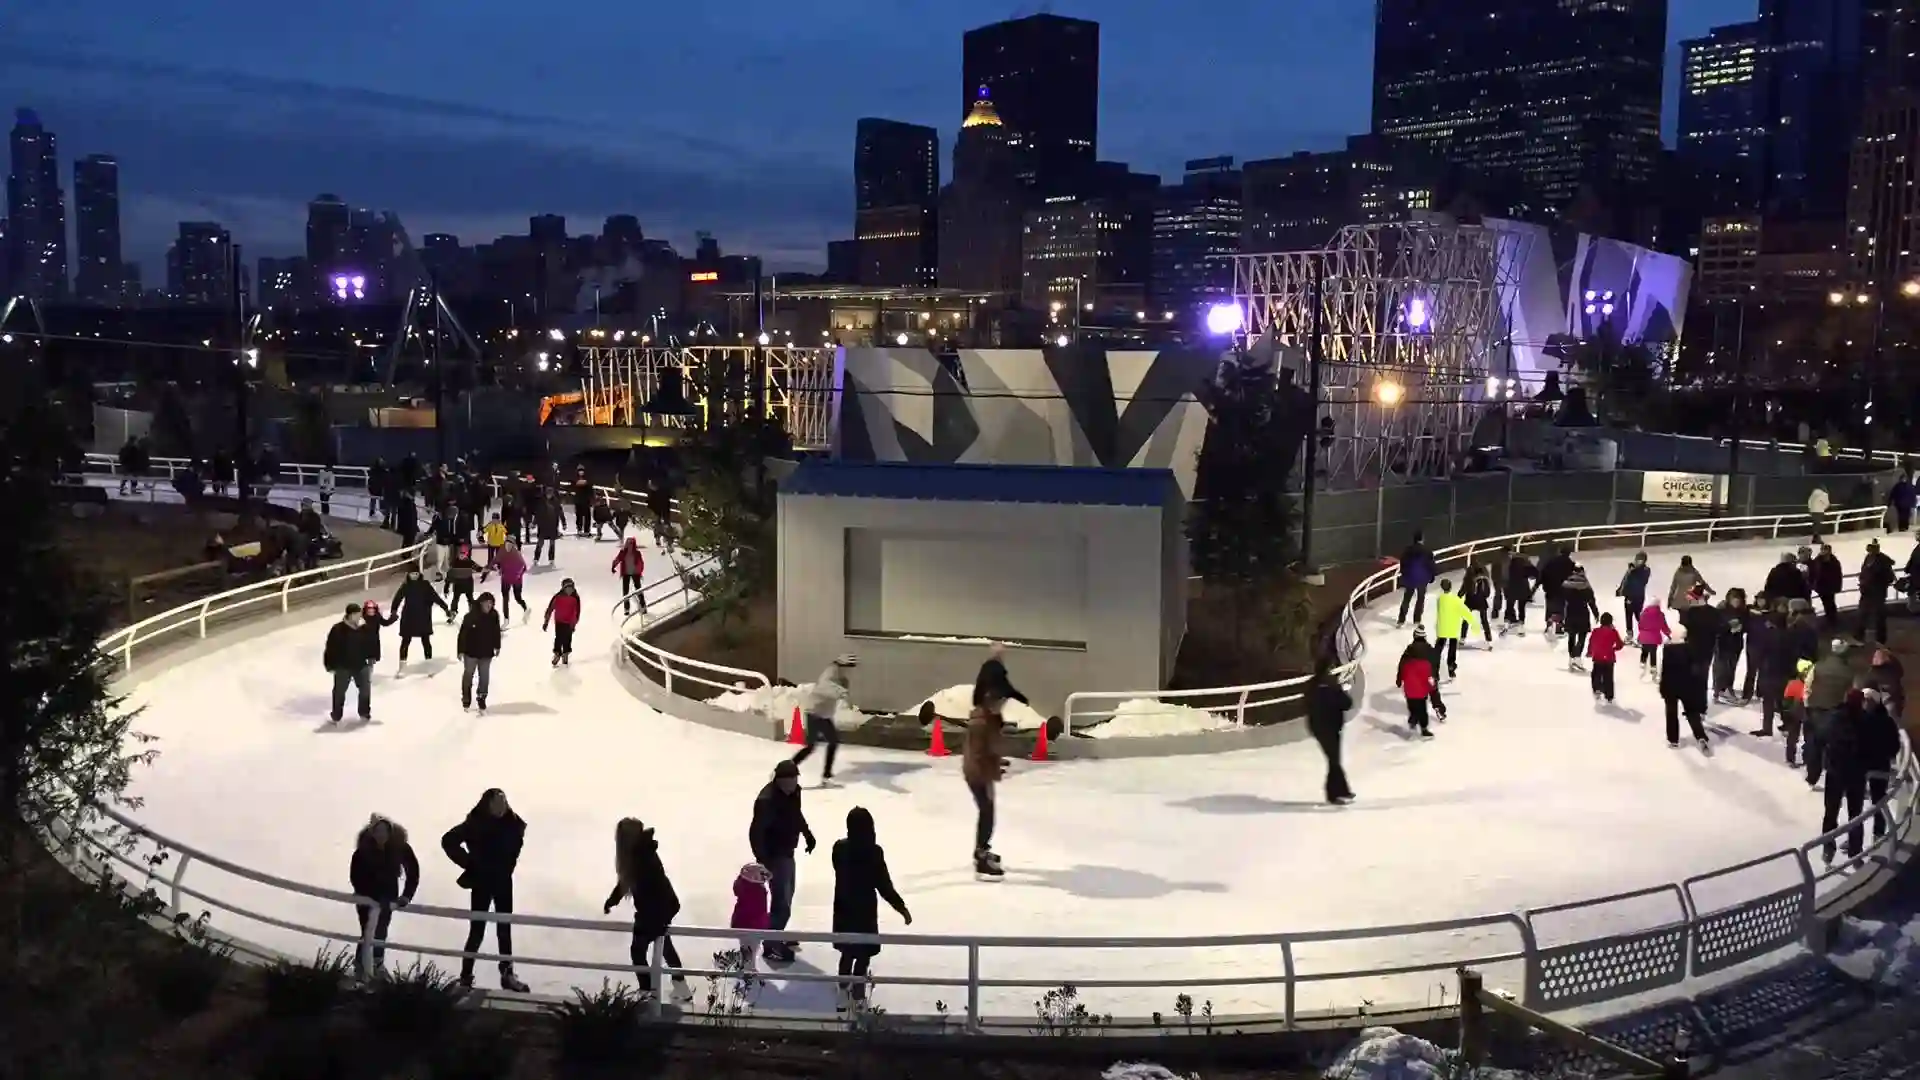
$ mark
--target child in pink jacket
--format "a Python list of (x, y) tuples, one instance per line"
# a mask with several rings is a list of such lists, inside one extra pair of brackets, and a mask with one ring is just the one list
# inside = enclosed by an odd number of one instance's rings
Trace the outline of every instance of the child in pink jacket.
[(509, 539), (500, 551), (494, 569), (500, 574), (500, 584), (498, 606), (504, 625), (510, 613), (509, 600), (517, 602), (520, 608), (523, 622), (530, 611), (524, 597), (523, 589), (527, 568), (526, 562), (517, 545)]
[(1640, 666), (1643, 677), (1649, 677), (1657, 673), (1658, 656), (1660, 648), (1666, 639), (1673, 635), (1663, 610), (1658, 603), (1650, 600), (1639, 615), (1636, 638), (1640, 653)]
[[(736, 901), (729, 927), (739, 930), (769, 930), (769, 890), (770, 871), (759, 862), (750, 862), (742, 867), (733, 887)], [(740, 941), (740, 954), (743, 971), (756, 971), (756, 959), (761, 950), (761, 942), (744, 936)]]

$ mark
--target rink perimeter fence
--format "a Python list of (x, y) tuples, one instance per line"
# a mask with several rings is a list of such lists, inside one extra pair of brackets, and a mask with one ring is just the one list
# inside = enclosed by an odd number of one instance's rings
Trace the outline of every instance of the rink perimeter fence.
[[(674, 926), (670, 934), (693, 954), (731, 949), (743, 939), (774, 937), (806, 943), (869, 943), (900, 950), (934, 950), (953, 958), (942, 976), (870, 975), (874, 987), (923, 987), (954, 1004), (938, 1021), (968, 1031), (1029, 1031), (1034, 1019), (984, 1010), (982, 994), (1017, 990), (1022, 999), (1071, 981), (1095, 1007), (1104, 988), (1202, 995), (1224, 988), (1280, 996), (1276, 1013), (1214, 1015), (1210, 1031), (1380, 1016), (1446, 1002), (1387, 999), (1381, 986), (1405, 988), (1409, 976), (1440, 986), (1461, 966), (1483, 970), (1492, 989), (1507, 991), (1535, 1010), (1558, 1011), (1676, 988), (1809, 939), (1881, 866), (1891, 864), (1913, 817), (1920, 777), (1905, 741), (1885, 799), (1855, 819), (1797, 846), (1674, 882), (1561, 904), (1454, 919), (1344, 929), (1213, 936), (1043, 937), (904, 934), (842, 935), (795, 930), (761, 933), (721, 927)], [(311, 939), (317, 946), (372, 947), (353, 929), (359, 897), (265, 874), (151, 831), (113, 806), (95, 806), (81, 820), (58, 823), (50, 840), (76, 870), (115, 876), (160, 898), (170, 922), (191, 916), (192, 903)], [(314, 573), (358, 585), (419, 559), (423, 544), (390, 553), (236, 589), (142, 620), (103, 639), (100, 651), (131, 667), (139, 650), (220, 627), (237, 613), (282, 607), (318, 588)], [(1556, 529), (1453, 545), (1434, 553), (1443, 570), (1503, 545), (1745, 541), (1796, 535), (1811, 529), (1806, 514)], [(1234, 970), (1157, 971), (1137, 978), (994, 978), (983, 975), (988, 959), (1038, 951), (1084, 956), (1093, 950), (1233, 955), (1260, 949), (1273, 963), (1220, 965)], [(397, 922), (387, 952), (452, 960), (462, 951), (406, 942), (403, 929), (413, 920), (482, 921), (605, 937), (607, 954), (619, 957), (632, 926), (626, 921), (489, 913), (413, 904)], [(326, 926), (303, 925), (231, 902), (188, 874), (213, 870), (273, 890), (338, 904), (339, 917)], [(1386, 567), (1357, 586), (1342, 614), (1341, 639), (1349, 671), (1366, 645), (1352, 609), (1398, 587), (1398, 567)], [(1826, 867), (1816, 864), (1821, 847), (1882, 813), (1890, 817), (1886, 838)], [(637, 973), (631, 964), (515, 954), (516, 967), (574, 970), (599, 978)], [(1580, 939), (1561, 925), (1608, 910), (1639, 912), (1631, 930)], [(656, 941), (648, 965), (656, 987), (670, 974), (727, 981), (731, 973), (697, 966), (669, 968)], [(231, 934), (231, 921), (222, 918), (215, 927), (242, 959), (268, 963), (284, 957)], [(1358, 967), (1313, 962), (1346, 951), (1374, 952), (1387, 961)], [(1114, 1019), (1112, 1029), (1178, 1030), (1173, 1024), (1130, 1015)], [(747, 1023), (817, 1021), (826, 1017), (756, 1010)], [(1835, 529), (1878, 522), (1877, 512), (1853, 511), (1830, 516)], [(784, 982), (838, 982), (834, 974), (799, 970), (778, 974)], [(654, 999), (647, 1006), (654, 1018), (694, 1015)], [(340, 484), (364, 483), (365, 470), (335, 469)], [(280, 474), (303, 482), (319, 470), (291, 464)], [(1214, 691), (1241, 698), (1275, 687)], [(96, 456), (89, 467), (111, 473), (113, 459)], [(478, 950), (471, 957), (487, 964), (508, 958)], [(668, 606), (675, 581), (648, 605)], [(162, 460), (155, 470), (186, 465)], [(1159, 967), (1143, 955), (1137, 967)]]

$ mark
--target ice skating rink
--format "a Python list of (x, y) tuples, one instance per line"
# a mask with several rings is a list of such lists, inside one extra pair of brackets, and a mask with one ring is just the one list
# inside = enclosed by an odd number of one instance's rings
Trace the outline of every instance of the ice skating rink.
[[(916, 916), (912, 934), (1116, 937), (1258, 934), (1404, 924), (1534, 908), (1667, 883), (1795, 845), (1818, 834), (1821, 801), (1783, 761), (1781, 741), (1749, 737), (1759, 710), (1714, 706), (1712, 752), (1666, 746), (1657, 692), (1623, 656), (1617, 707), (1596, 708), (1585, 675), (1568, 672), (1564, 644), (1547, 644), (1535, 604), (1529, 634), (1461, 654), (1460, 679), (1443, 687), (1451, 715), (1430, 741), (1410, 740), (1392, 671), (1410, 631), (1393, 627), (1397, 593), (1361, 614), (1368, 649), (1345, 758), (1359, 801), (1340, 809), (1322, 805), (1323, 761), (1312, 741), (1217, 756), (1016, 764), (1002, 788), (996, 844), (1010, 872), (1003, 884), (977, 883), (969, 869), (973, 807), (952, 759), (843, 746), (837, 788), (807, 790), (806, 809), (821, 848), (801, 857), (793, 929), (830, 930), (832, 845), (854, 805), (872, 810), (897, 886)], [(529, 826), (514, 889), (519, 912), (596, 920), (614, 877), (613, 823), (630, 814), (654, 827), (688, 927), (725, 927), (754, 796), (786, 746), (685, 723), (639, 704), (614, 676), (616, 579), (608, 570), (615, 543), (562, 539), (558, 569), (535, 569), (525, 587), (534, 615), (508, 632), (485, 717), (461, 712), (452, 625), (435, 636), (436, 659), (398, 672), (393, 631), (373, 683), (373, 724), (329, 732), (321, 645), (336, 604), (289, 628), (227, 631), (229, 647), (150, 677), (133, 690), (139, 729), (158, 738), (159, 759), (134, 775), (140, 820), (162, 834), (268, 874), (345, 892), (354, 833), (377, 810), (409, 828), (425, 874), (418, 902), (463, 909), (467, 900), (437, 842), (487, 787), (502, 787)], [(1278, 977), (1281, 946), (1190, 949), (986, 948), (982, 977), (1044, 981)], [(1518, 949), (1517, 931), (1499, 927), (1418, 937), (1296, 944), (1293, 963), (1302, 974)], [(1716, 588), (1756, 589), (1789, 541), (1651, 548), (1653, 592), (1661, 596), (1684, 549)], [(355, 928), (350, 910), (194, 865), (186, 882), (238, 906), (295, 923)], [(1298, 1008), (1436, 1001), (1447, 974), (1302, 983)], [(1542, 945), (1655, 925), (1679, 916), (1674, 900), (1654, 898), (1541, 918)], [(610, 934), (517, 928), (517, 953), (623, 963), (627, 942), (615, 923)], [(564, 575), (576, 579), (585, 604), (572, 667), (553, 670), (538, 615)], [(875, 963), (876, 975), (965, 978), (965, 949), (889, 946)], [(1086, 988), (1080, 997), (1096, 1014), (1172, 1013), (1175, 990)], [(1188, 987), (1220, 1015), (1280, 1011), (1281, 985)], [(259, 945), (311, 956), (314, 938), (215, 911), (213, 925)], [(459, 949), (464, 925), (400, 913), (393, 940)], [(830, 989), (774, 977), (761, 992), (761, 1008), (830, 1008)], [(876, 1000), (891, 1011), (927, 1011), (936, 997), (958, 1010), (960, 989), (881, 987)], [(600, 972), (522, 966), (518, 973), (540, 993), (600, 983)], [(1039, 985), (984, 990), (986, 1014), (1030, 1016)], [(1631, 550), (1584, 554), (1598, 596), (1609, 599)], [(1724, 883), (1746, 897), (1792, 879), (1792, 867), (1777, 864)], [(723, 940), (677, 939), (687, 964), (704, 967)], [(1857, 568), (1868, 536), (1854, 533), (1835, 545), (1849, 572)], [(812, 945), (795, 971), (834, 970), (830, 946)], [(664, 552), (648, 551), (649, 582), (674, 572)], [(1489, 966), (1496, 985), (1517, 985), (1517, 965)], [(1888, 554), (1904, 564), (1911, 541), (1894, 538)]]

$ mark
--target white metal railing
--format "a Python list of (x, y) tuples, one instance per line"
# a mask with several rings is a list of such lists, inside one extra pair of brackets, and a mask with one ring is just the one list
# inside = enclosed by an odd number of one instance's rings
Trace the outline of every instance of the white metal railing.
[(684, 575), (711, 565), (712, 556), (677, 568), (675, 576), (642, 588), (641, 592), (649, 594), (654, 587), (666, 586), (658, 596), (649, 595), (646, 609), (628, 613), (626, 596), (611, 607), (624, 656), (646, 677), (669, 693), (675, 693), (676, 682), (704, 687), (721, 692), (741, 691), (750, 692), (770, 687), (772, 681), (763, 673), (680, 656), (648, 642), (643, 635), (657, 622), (691, 605), (695, 599)]
[[(1547, 529), (1480, 539), (1435, 550), (1436, 570), (1470, 562), (1474, 557), (1502, 546), (1517, 548), (1531, 544), (1570, 541), (1576, 551), (1586, 541), (1634, 539), (1642, 546), (1657, 542), (1777, 539), (1785, 530), (1812, 528), (1812, 519), (1806, 512), (1748, 517), (1725, 517)], [(1082, 691), (1069, 694), (1063, 712), (1066, 729), (1114, 716), (1121, 701), (1148, 700), (1186, 704), (1244, 724), (1247, 710), (1301, 700), (1311, 682), (1311, 676), (1298, 676), (1241, 686), (1176, 690)], [(1334, 674), (1347, 681), (1363, 657), (1366, 645), (1354, 610), (1374, 597), (1398, 587), (1400, 567), (1390, 565), (1364, 578), (1347, 597), (1334, 633), (1341, 662)], [(1829, 512), (1826, 526), (1834, 531), (1880, 523), (1885, 509), (1876, 507)]]
[[(1841, 890), (1822, 896), (1819, 887), (1872, 862), (1891, 862), (1894, 846), (1912, 820), (1920, 778), (1905, 739), (1886, 799), (1834, 831), (1791, 849), (1672, 884), (1555, 907), (1395, 926), (1249, 935), (1108, 938), (975, 936), (914, 934), (838, 935), (789, 930), (754, 933), (725, 928), (673, 927), (676, 939), (714, 941), (723, 947), (769, 936), (814, 943), (859, 942), (913, 950), (931, 949), (955, 957), (950, 973), (933, 976), (870, 975), (873, 985), (957, 990), (965, 995), (957, 1017), (971, 1030), (993, 1022), (982, 1003), (983, 991), (1044, 988), (1068, 981), (1085, 988), (1279, 987), (1283, 998), (1277, 1019), (1289, 1028), (1304, 1017), (1300, 991), (1331, 982), (1379, 981), (1449, 972), (1459, 966), (1521, 965), (1525, 974), (1512, 986), (1529, 1001), (1549, 1002), (1545, 971), (1585, 948), (1598, 954), (1647, 935), (1677, 935), (1686, 947), (1676, 968), (1661, 975), (1669, 983), (1718, 968), (1704, 943), (1748, 922), (1771, 928), (1745, 931), (1746, 948), (1764, 953), (1796, 942), (1813, 920), (1815, 906), (1851, 889), (1864, 874), (1843, 879)], [(316, 940), (372, 946), (371, 940), (335, 927), (350, 927), (354, 896), (260, 873), (151, 831), (112, 807), (98, 807), (98, 815), (153, 849), (137, 856), (80, 823), (70, 823), (58, 841), (71, 854), (87, 854), (81, 864), (105, 869), (119, 864), (121, 876), (161, 892), (176, 915), (188, 900)], [(1241, 958), (1258, 949), (1274, 949), (1274, 965), (1228, 961), (1174, 977), (1146, 963), (1135, 978), (994, 978), (983, 975), (983, 956), (1049, 949), (1081, 957), (1096, 950), (1221, 950)], [(1678, 918), (1588, 942), (1543, 946), (1534, 919), (1551, 912), (1669, 891), (1680, 897)], [(1756, 530), (1772, 536), (1805, 516), (1548, 530), (1457, 545), (1436, 552), (1436, 562), (1460, 561), (1500, 543), (1635, 537), (1643, 544), (1656, 537)], [(262, 912), (184, 882), (189, 866), (207, 867), (279, 894), (313, 898), (337, 907), (338, 918), (316, 927)], [(1396, 943), (1420, 935), (1451, 935), (1440, 955), (1356, 968), (1323, 967), (1301, 962), (1302, 948), (1331, 943)], [(256, 600), (253, 596), (213, 598), (138, 623), (103, 642), (103, 650), (130, 654), (133, 643), (193, 628), (204, 637), (206, 620)], [(628, 922), (489, 913), (410, 904), (406, 915), (445, 923), (500, 922), (567, 932), (631, 934)], [(1777, 859), (1798, 867), (1798, 883), (1714, 906), (1697, 898), (1703, 885)], [(1857, 827), (1866, 829), (1881, 812), (1890, 818), (1886, 838), (1828, 869), (1814, 871), (1811, 851)], [(630, 964), (562, 956), (514, 955), (515, 965), (608, 973), (634, 973)], [(697, 967), (668, 969), (657, 941), (649, 965), (656, 987), (667, 974), (725, 978), (723, 972)], [(1397, 581), (1398, 568), (1388, 568), (1361, 582), (1342, 617), (1352, 621), (1351, 606)], [(458, 950), (393, 938), (384, 945), (391, 951), (445, 957), (467, 955)], [(1624, 978), (1587, 993), (1584, 1002), (1640, 992), (1647, 979)], [(788, 970), (778, 976), (786, 982), (836, 982), (832, 974)], [(1785, 923), (1756, 905), (1773, 904), (1784, 895), (1796, 905)], [(266, 597), (292, 595), (299, 583), (266, 582)], [(1494, 931), (1508, 935), (1509, 945), (1489, 948), (1479, 939)], [(1355, 628), (1353, 664), (1365, 648)], [(473, 959), (490, 962), (507, 958), (475, 951)], [(171, 863), (165, 882), (158, 879), (160, 864)]]

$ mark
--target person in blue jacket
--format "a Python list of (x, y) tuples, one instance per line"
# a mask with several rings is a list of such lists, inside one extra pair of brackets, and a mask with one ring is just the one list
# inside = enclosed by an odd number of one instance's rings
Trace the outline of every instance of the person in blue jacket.
[(1636, 554), (1616, 589), (1616, 596), (1622, 598), (1627, 627), (1637, 627), (1640, 614), (1645, 605), (1646, 593), (1650, 579), (1650, 570), (1647, 554), (1643, 551)]
[(1416, 531), (1411, 541), (1403, 551), (1399, 559), (1402, 594), (1398, 620), (1398, 626), (1405, 626), (1410, 606), (1416, 623), (1423, 622), (1426, 590), (1436, 577), (1435, 559), (1423, 542), (1423, 533)]

